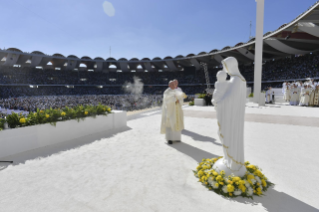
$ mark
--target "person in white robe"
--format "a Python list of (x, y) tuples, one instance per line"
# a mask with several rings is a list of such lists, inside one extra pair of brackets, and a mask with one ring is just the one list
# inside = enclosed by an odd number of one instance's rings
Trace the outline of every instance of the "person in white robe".
[(290, 105), (298, 105), (299, 103), (300, 89), (299, 89), (297, 84), (294, 84), (291, 90), (291, 92)]
[(302, 88), (300, 96), (300, 101), (299, 105), (302, 106), (308, 106), (310, 98), (310, 96), (312, 89), (311, 85), (307, 84), (304, 84), (304, 88)]
[(310, 96), (310, 100), (309, 104), (310, 106), (314, 106), (318, 107), (319, 105), (319, 84), (317, 84), (314, 90), (313, 89)]
[(300, 95), (299, 99), (300, 97), (299, 106), (302, 106), (304, 101), (304, 98), (307, 87), (306, 83), (300, 90)]
[(176, 120), (177, 128), (180, 129), (184, 129), (184, 117), (182, 107), (183, 107), (184, 99), (188, 97), (187, 96), (178, 85), (179, 83), (177, 79), (174, 79), (173, 81), (175, 84), (175, 89), (178, 94), (179, 95), (176, 95), (177, 100), (176, 103)]
[(266, 99), (266, 103), (269, 103), (267, 104), (272, 103), (272, 90), (270, 86), (266, 92), (266, 96), (265, 94)]
[(173, 141), (181, 141), (181, 132), (184, 128), (184, 124), (181, 124), (180, 116), (177, 115), (179, 101), (183, 99), (183, 93), (176, 89), (175, 82), (171, 81), (169, 83), (169, 88), (166, 89), (163, 96), (162, 114), (161, 129), (161, 134), (165, 134), (166, 135), (166, 139), (170, 145), (171, 143), (172, 145)]
[(286, 102), (290, 102), (290, 84), (286, 84), (286, 87), (284, 95), (284, 99)]
[(286, 90), (286, 88), (287, 82), (284, 82), (282, 86), (282, 90), (283, 96), (285, 94)]
[(213, 101), (214, 105), (217, 105), (217, 115), (219, 130), (219, 136), (223, 146), (224, 153), (224, 157), (221, 162), (230, 170), (233, 172), (241, 170), (244, 170), (243, 174), (245, 174), (244, 157), (244, 122), (246, 99), (246, 80), (241, 74), (238, 68), (238, 64), (237, 60), (233, 57), (228, 57), (222, 61), (223, 66), (225, 71), (231, 76), (230, 80), (226, 82), (226, 86), (217, 87), (214, 92)]

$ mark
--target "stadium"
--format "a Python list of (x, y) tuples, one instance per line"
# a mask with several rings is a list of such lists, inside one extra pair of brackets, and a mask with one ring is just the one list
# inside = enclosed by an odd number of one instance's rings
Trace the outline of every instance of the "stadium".
[[(175, 57), (168, 56), (162, 59), (158, 57), (152, 59), (148, 58), (139, 59), (135, 58), (129, 59), (123, 58), (119, 59), (95, 57), (94, 59), (88, 56), (79, 57), (74, 55), (65, 56), (59, 53), (48, 55), (38, 50), (30, 53), (24, 52), (18, 48), (0, 49), (1, 65), (1, 90), (12, 90), (11, 98), (20, 95), (36, 95), (40, 92), (27, 87), (31, 85), (37, 85), (42, 94), (50, 95), (55, 93), (55, 89), (61, 90), (61, 94), (123, 94), (122, 85), (127, 81), (132, 81), (134, 76), (138, 76), (144, 84), (144, 94), (162, 94), (167, 84), (167, 79), (179, 78), (181, 87), (185, 87), (187, 94), (201, 93), (206, 87), (205, 75), (200, 63), (206, 63), (208, 68), (210, 81), (212, 87), (216, 79), (216, 73), (221, 67), (221, 62), (225, 57), (233, 56), (239, 61), (240, 69), (245, 77), (249, 87), (253, 87), (254, 72), (253, 67), (255, 44), (254, 37), (246, 43), (241, 42), (232, 47), (227, 46), (220, 50), (214, 49), (209, 52), (202, 52), (185, 56), (179, 55)], [(262, 78), (263, 88), (270, 87), (280, 87), (284, 81), (305, 80), (309, 78), (319, 78), (318, 72), (319, 26), (319, 7), (317, 3), (289, 23), (281, 25), (278, 29), (263, 35), (263, 74)], [(13, 85), (23, 87), (24, 91), (17, 92)], [(295, 65), (304, 62), (307, 70), (299, 71), (304, 67)], [(8, 92), (1, 92), (1, 97), (8, 97)], [(65, 89), (64, 85), (71, 85), (74, 89)], [(82, 88), (86, 88), (84, 92)]]
[[(240, 42), (235, 45), (196, 54), (148, 58), (105, 58), (89, 55), (81, 56), (58, 53), (50, 55), (39, 49), (27, 53), (18, 47), (0, 48), (0, 182), (0, 211), (106, 211), (232, 211), (318, 211), (317, 191), (319, 187), (319, 159), (316, 155), (318, 146), (319, 109), (314, 101), (319, 90), (319, 0), (305, 11), (290, 22), (283, 24), (277, 29), (263, 34), (262, 71), (262, 103), (256, 103), (251, 97), (254, 88), (256, 39), (252, 38), (247, 42)], [(247, 90), (234, 89), (222, 97), (244, 95), (242, 123), (238, 124), (227, 116), (230, 112), (222, 109), (231, 105), (236, 117), (236, 109), (241, 107), (239, 102), (217, 103), (211, 90), (217, 90), (218, 75), (225, 66), (225, 60), (231, 57), (235, 58)], [(228, 178), (220, 173), (222, 181), (203, 179), (197, 169), (207, 160), (219, 159), (223, 155), (246, 167), (245, 180), (231, 181), (239, 170), (234, 170)], [(245, 161), (238, 162), (227, 154), (231, 146), (225, 144), (223, 129), (229, 125), (236, 128), (242, 127), (245, 146)], [(175, 119), (181, 119), (183, 127), (179, 131), (179, 139), (169, 139), (169, 132), (162, 132), (162, 128), (169, 107), (173, 108)], [(291, 104), (291, 99), (298, 85), (298, 98), (304, 95), (310, 96), (306, 104)], [(254, 180), (249, 181), (249, 163), (258, 164), (252, 168), (263, 171), (267, 177), (253, 173)], [(183, 90), (175, 93), (184, 97), (175, 97), (171, 107), (167, 102), (168, 90)], [(277, 96), (270, 101), (266, 94), (270, 88)], [(222, 111), (229, 119), (227, 124), (220, 124)], [(216, 171), (210, 164), (205, 173)], [(235, 78), (228, 71), (227, 82)], [(289, 99), (285, 95), (291, 91)], [(233, 185), (235, 190), (227, 189)], [(213, 192), (217, 183), (218, 190)], [(264, 182), (268, 187), (261, 187)]]

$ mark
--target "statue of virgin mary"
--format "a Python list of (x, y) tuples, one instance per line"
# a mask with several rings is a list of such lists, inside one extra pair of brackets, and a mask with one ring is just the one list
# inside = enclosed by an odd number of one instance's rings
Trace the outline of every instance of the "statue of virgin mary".
[(219, 86), (214, 90), (213, 102), (216, 110), (219, 129), (218, 131), (219, 137), (223, 146), (224, 157), (220, 159), (215, 163), (213, 168), (219, 171), (224, 170), (226, 175), (226, 176), (233, 174), (241, 177), (245, 175), (246, 169), (244, 163), (244, 121), (246, 98), (246, 83), (245, 79), (241, 74), (238, 68), (238, 61), (233, 57), (228, 57), (222, 61), (224, 71), (231, 77), (229, 81), (223, 82), (223, 86)]

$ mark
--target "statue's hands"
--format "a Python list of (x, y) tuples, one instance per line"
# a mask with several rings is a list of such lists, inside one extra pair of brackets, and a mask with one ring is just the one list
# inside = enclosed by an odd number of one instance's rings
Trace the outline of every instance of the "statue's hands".
[(179, 102), (179, 100), (178, 100), (174, 103), (178, 104)]

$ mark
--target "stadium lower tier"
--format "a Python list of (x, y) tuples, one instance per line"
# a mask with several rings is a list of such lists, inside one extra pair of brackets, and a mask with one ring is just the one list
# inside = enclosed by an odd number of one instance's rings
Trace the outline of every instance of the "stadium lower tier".
[[(22, 86), (13, 85), (9, 86), (0, 86), (0, 98), (18, 97), (25, 96), (36, 96), (59, 95), (97, 95), (101, 94), (116, 95), (127, 94), (124, 90), (121, 85), (115, 86), (106, 86), (102, 88), (83, 86), (75, 86), (71, 88), (66, 88), (67, 85), (63, 86), (53, 86), (39, 85), (38, 88), (32, 88), (29, 86)], [(190, 95), (194, 95), (194, 94), (203, 92), (207, 87), (206, 85), (185, 85), (181, 84), (180, 86), (186, 94)], [(143, 94), (163, 94), (168, 85), (156, 86), (148, 85), (143, 88)], [(265, 89), (268, 87), (278, 88), (282, 86), (282, 82), (277, 82), (275, 83), (266, 83), (262, 84), (262, 88)], [(248, 84), (249, 88), (253, 84)]]

